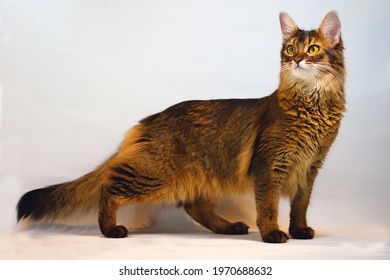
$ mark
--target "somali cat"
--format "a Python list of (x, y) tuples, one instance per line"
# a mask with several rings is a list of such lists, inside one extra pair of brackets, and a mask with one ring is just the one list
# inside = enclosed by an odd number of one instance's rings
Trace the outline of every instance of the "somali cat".
[(289, 236), (278, 228), (278, 204), (281, 194), (289, 197), (291, 205), (289, 233), (292, 238), (312, 239), (315, 231), (307, 225), (306, 214), (316, 175), (336, 137), (345, 108), (344, 85), (345, 75), (340, 23), (336, 12), (329, 12), (317, 30), (307, 31), (299, 29), (287, 13), (280, 13), (282, 40), (280, 81), (278, 89), (270, 95), (259, 99), (235, 99), (182, 102), (154, 115), (147, 117), (129, 131), (117, 152), (94, 171), (77, 180), (27, 192), (19, 201), (17, 219), (51, 222), (58, 218), (79, 215), (98, 206), (98, 220), (101, 231), (105, 237), (118, 238), (127, 236), (128, 232), (125, 227), (116, 223), (116, 212), (120, 205), (142, 203), (175, 203), (183, 207), (194, 220), (215, 233), (228, 234), (248, 234), (248, 226), (241, 222), (232, 223), (215, 214), (214, 210), (218, 202), (226, 195), (247, 192), (254, 192), (257, 215), (257, 224), (263, 241), (273, 243), (285, 243)]

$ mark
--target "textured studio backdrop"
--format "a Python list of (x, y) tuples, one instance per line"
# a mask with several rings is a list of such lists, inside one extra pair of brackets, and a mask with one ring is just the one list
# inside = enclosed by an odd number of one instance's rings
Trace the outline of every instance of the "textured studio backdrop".
[[(15, 207), (18, 199), (23, 193), (32, 189), (75, 179), (93, 169), (114, 153), (126, 131), (143, 118), (183, 100), (229, 98), (249, 98), (266, 96), (277, 88), (280, 60), (281, 35), (278, 18), (280, 11), (288, 11), (299, 27), (308, 29), (317, 28), (326, 13), (336, 9), (341, 19), (347, 69), (346, 93), (348, 110), (338, 137), (316, 182), (308, 214), (309, 222), (319, 233), (343, 233), (352, 236), (375, 236), (390, 239), (390, 171), (390, 128), (390, 61), (389, 2), (384, 0), (358, 1), (263, 1), (255, 0), (235, 1), (177, 0), (155, 1), (128, 1), (0, 0), (0, 98), (1, 102), (0, 215), (0, 231), (15, 229), (16, 221)], [(121, 219), (126, 225), (140, 227), (150, 225), (156, 217), (161, 220), (159, 225), (168, 228), (194, 228), (184, 212), (175, 208), (142, 206), (121, 212)], [(244, 219), (254, 227), (255, 216), (253, 203), (249, 196), (226, 200), (221, 210), (229, 217)], [(281, 223), (284, 231), (288, 225), (287, 200), (282, 204)]]

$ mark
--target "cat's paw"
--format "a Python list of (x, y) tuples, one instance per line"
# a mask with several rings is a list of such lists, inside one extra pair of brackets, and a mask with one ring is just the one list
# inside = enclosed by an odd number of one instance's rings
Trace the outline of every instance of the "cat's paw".
[(288, 239), (288, 238), (287, 234), (282, 231), (278, 230), (274, 230), (269, 232), (262, 237), (263, 241), (267, 243), (286, 243)]
[(104, 236), (108, 238), (122, 238), (127, 237), (128, 233), (128, 231), (126, 228), (126, 227), (119, 225), (120, 226), (116, 226), (108, 230), (104, 233)]
[(234, 235), (248, 234), (248, 232), (249, 226), (242, 222), (235, 222), (237, 223), (232, 223), (229, 227), (227, 234), (236, 234)]
[(228, 225), (224, 225), (224, 227), (223, 228), (219, 228), (213, 231), (216, 233), (221, 234), (226, 234), (237, 235), (248, 234), (248, 232), (249, 226), (242, 222), (237, 222), (235, 223), (229, 223)]
[(315, 233), (313, 229), (309, 227), (306, 227), (302, 228), (290, 228), (289, 231), (290, 235), (295, 239), (311, 239), (314, 237)]

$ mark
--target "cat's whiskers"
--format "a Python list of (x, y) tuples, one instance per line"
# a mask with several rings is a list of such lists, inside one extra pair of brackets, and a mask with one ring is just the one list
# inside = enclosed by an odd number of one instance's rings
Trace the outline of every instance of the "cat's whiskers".
[(323, 72), (328, 73), (332, 75), (336, 78), (343, 82), (344, 78), (344, 77), (340, 72), (329, 66), (322, 63), (317, 63), (315, 66), (320, 73), (323, 74)]
[(285, 64), (281, 66), (281, 71), (280, 69), (281, 74), (285, 74), (286, 72), (290, 70), (291, 66), (287, 64)]
[(328, 97), (340, 102), (344, 102), (344, 98), (342, 94), (343, 90), (342, 89), (344, 82), (344, 76), (336, 70), (329, 66), (324, 63), (315, 63), (311, 69), (312, 73), (317, 77), (317, 83), (316, 87), (319, 92), (323, 92), (327, 94), (333, 93)]

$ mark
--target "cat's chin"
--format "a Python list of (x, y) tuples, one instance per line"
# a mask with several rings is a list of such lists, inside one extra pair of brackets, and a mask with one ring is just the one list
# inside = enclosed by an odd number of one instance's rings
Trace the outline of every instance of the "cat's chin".
[(295, 67), (295, 68), (291, 70), (291, 75), (294, 80), (303, 81), (310, 83), (314, 82), (315, 78), (313, 74), (310, 70), (300, 67)]

